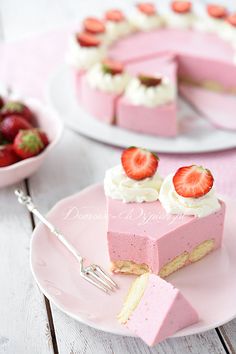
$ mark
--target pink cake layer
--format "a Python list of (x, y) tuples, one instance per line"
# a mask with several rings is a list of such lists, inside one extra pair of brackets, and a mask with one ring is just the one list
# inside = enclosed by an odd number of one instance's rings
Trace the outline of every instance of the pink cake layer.
[(175, 288), (164, 280), (153, 274), (149, 275), (148, 283), (140, 302), (131, 316), (127, 323), (127, 327), (146, 342), (150, 347), (162, 341), (176, 332), (199, 321), (198, 314), (178, 289)]
[(179, 90), (182, 96), (196, 108), (200, 112), (207, 118), (207, 120), (217, 127), (232, 130), (236, 130), (236, 119), (235, 115), (236, 109), (236, 96), (232, 94), (227, 94), (210, 91), (206, 89), (180, 84), (179, 86)]
[(82, 91), (81, 84), (83, 75), (84, 77), (85, 71), (83, 70), (76, 70), (75, 73), (75, 84), (76, 94), (79, 101), (81, 101), (82, 97)]
[(178, 131), (177, 120), (177, 108), (175, 103), (167, 104), (151, 108), (143, 106), (134, 105), (128, 101), (126, 97), (122, 97), (118, 102), (117, 107), (117, 125), (123, 128), (141, 133), (155, 135), (159, 136), (172, 137), (176, 136)]
[(106, 123), (113, 124), (115, 117), (115, 108), (116, 100), (118, 99), (119, 95), (102, 91), (98, 89), (93, 88), (88, 82), (86, 76), (83, 76), (81, 80), (81, 99), (83, 106), (93, 117), (98, 119)]
[(142, 32), (131, 35), (118, 41), (108, 51), (110, 57), (123, 62), (131, 62), (151, 57), (165, 53), (171, 53), (178, 56), (179, 71), (179, 75), (184, 76), (193, 76), (194, 79), (207, 80), (213, 80), (219, 82), (228, 87), (235, 85), (235, 79), (236, 67), (233, 62), (234, 54), (234, 50), (230, 44), (219, 37), (215, 34), (198, 31), (175, 29), (159, 29), (159, 30), (148, 32)]
[[(132, 104), (124, 95), (117, 103), (117, 125), (123, 128), (137, 132), (161, 136), (172, 137), (177, 135), (177, 110), (176, 103), (172, 102), (151, 108), (145, 106)], [(177, 66), (172, 55), (168, 55), (157, 58), (152, 58), (139, 63), (134, 63), (126, 65), (126, 69), (131, 75), (136, 76), (140, 74), (144, 74), (154, 76), (157, 74), (168, 77), (171, 82), (177, 87), (176, 77), (177, 71)]]
[(138, 264), (146, 264), (152, 272), (158, 274), (162, 267), (179, 255), (186, 251), (190, 252), (198, 245), (207, 240), (214, 240), (214, 249), (220, 248), (222, 239), (225, 209), (225, 205), (222, 201), (220, 210), (205, 217), (200, 218), (192, 216), (177, 215), (167, 214), (159, 201), (143, 203), (124, 203), (121, 201), (107, 198), (108, 210), (108, 243), (109, 255), (112, 262), (124, 260), (132, 261)]

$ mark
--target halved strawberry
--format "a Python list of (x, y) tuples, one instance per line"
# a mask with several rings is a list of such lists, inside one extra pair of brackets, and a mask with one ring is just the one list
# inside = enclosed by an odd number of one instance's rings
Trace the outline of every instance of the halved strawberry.
[(99, 34), (104, 33), (106, 29), (104, 24), (103, 21), (100, 20), (94, 17), (89, 17), (84, 20), (83, 25), (85, 31), (91, 34)]
[(141, 84), (147, 87), (155, 87), (161, 84), (162, 82), (162, 78), (160, 77), (153, 77), (141, 74), (138, 77), (139, 80)]
[(121, 22), (125, 20), (125, 17), (123, 12), (119, 10), (113, 9), (115, 10), (110, 10), (105, 13), (105, 19), (113, 22)]
[(156, 14), (156, 9), (154, 4), (152, 3), (146, 2), (148, 3), (141, 3), (137, 4), (137, 7), (139, 11), (149, 16), (152, 16)]
[(208, 193), (211, 189), (214, 183), (214, 179), (210, 171), (201, 166), (191, 165), (192, 166), (187, 166), (179, 168), (175, 174), (173, 178), (173, 182), (175, 190), (180, 196), (190, 198), (197, 198), (203, 196)]
[(81, 47), (98, 47), (101, 43), (101, 42), (96, 36), (83, 32), (76, 34), (76, 39), (78, 43), (79, 43)]
[(109, 59), (104, 59), (102, 62), (102, 67), (103, 71), (112, 75), (122, 74), (124, 70), (124, 65), (121, 63), (120, 62)]
[(182, 1), (178, 0), (180, 1), (173, 1), (171, 5), (172, 10), (177, 13), (182, 14), (188, 13), (191, 12), (192, 4), (190, 1)]
[(141, 180), (150, 177), (154, 175), (156, 171), (158, 166), (159, 160), (158, 156), (151, 152), (145, 149), (134, 147), (130, 147), (123, 151), (121, 158), (122, 165), (127, 176), (132, 179), (137, 180)]
[(228, 19), (226, 19), (228, 23), (229, 23), (234, 27), (236, 27), (236, 13), (232, 14), (231, 15), (226, 18)]
[(207, 7), (207, 11), (209, 15), (210, 16), (214, 18), (221, 19), (222, 19), (226, 17), (228, 13), (226, 8), (222, 6), (213, 4), (209, 4)]

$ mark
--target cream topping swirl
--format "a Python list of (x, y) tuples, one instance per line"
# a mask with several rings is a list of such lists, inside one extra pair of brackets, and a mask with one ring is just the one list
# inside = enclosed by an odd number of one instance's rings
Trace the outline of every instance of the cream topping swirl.
[(169, 174), (164, 180), (160, 190), (159, 199), (166, 212), (172, 214), (176, 214), (191, 215), (199, 217), (203, 217), (211, 214), (219, 210), (221, 206), (220, 205), (219, 201), (216, 196), (213, 189), (212, 189), (205, 195), (201, 197), (197, 198), (186, 198), (179, 195), (175, 190), (173, 183), (173, 178), (174, 174)]
[(162, 183), (162, 179), (157, 171), (153, 177), (144, 179), (139, 181), (129, 178), (126, 174), (121, 164), (114, 167), (106, 171), (104, 182), (105, 195), (113, 199), (120, 200), (127, 203), (132, 202), (142, 203), (143, 202), (152, 202), (158, 200), (160, 188)]
[(220, 19), (214, 18), (206, 14), (206, 15), (200, 18), (199, 16), (198, 20), (194, 22), (194, 29), (199, 30), (205, 32), (211, 32), (215, 33), (220, 36), (222, 35), (222, 31), (224, 31), (225, 27), (225, 21), (222, 19)]
[(107, 41), (112, 42), (116, 40), (133, 32), (134, 31), (134, 27), (132, 25), (128, 20), (124, 20), (120, 22), (109, 21), (109, 19), (106, 23), (106, 32), (108, 36), (109, 40)]
[(130, 79), (130, 77), (125, 71), (121, 74), (112, 75), (112, 74), (104, 72), (102, 68), (102, 64), (100, 63), (96, 63), (87, 73), (87, 79), (90, 85), (95, 88), (99, 89), (105, 92), (115, 93), (120, 94), (124, 91)]
[(195, 16), (191, 13), (180, 14), (172, 12), (165, 16), (165, 21), (169, 28), (176, 28), (183, 29), (192, 28), (195, 22)]
[(125, 95), (129, 101), (136, 105), (142, 105), (148, 107), (153, 107), (161, 105), (166, 104), (174, 100), (176, 96), (176, 88), (174, 84), (170, 82), (169, 78), (163, 78), (161, 84), (157, 86), (153, 87), (147, 87), (141, 83), (138, 78), (133, 78), (130, 82), (125, 91)]
[(71, 37), (69, 43), (69, 48), (67, 58), (68, 63), (77, 69), (82, 69), (86, 70), (90, 68), (96, 63), (100, 61), (104, 58), (106, 54), (106, 50), (104, 45), (102, 45), (98, 47), (82, 47), (77, 41), (75, 36)]
[(236, 45), (236, 27), (233, 26), (225, 21), (220, 32), (219, 31), (219, 36), (225, 40), (229, 41), (233, 46), (235, 49)]
[(143, 13), (140, 11), (136, 10), (130, 18), (130, 21), (134, 27), (138, 30), (148, 31), (153, 29), (162, 27), (164, 24), (163, 18), (158, 14), (151, 15), (147, 15)]

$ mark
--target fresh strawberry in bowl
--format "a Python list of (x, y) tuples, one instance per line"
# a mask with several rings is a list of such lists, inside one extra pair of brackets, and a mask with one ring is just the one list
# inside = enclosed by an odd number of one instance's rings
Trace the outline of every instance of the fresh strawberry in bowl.
[(41, 103), (35, 99), (29, 99), (22, 101), (11, 101), (3, 96), (3, 103), (0, 109), (0, 187), (2, 187), (16, 183), (28, 177), (32, 174), (37, 171), (47, 156), (59, 140), (62, 132), (62, 124), (56, 112), (45, 104)]
[(16, 154), (14, 150), (13, 145), (7, 144), (0, 146), (0, 167), (5, 167), (14, 164), (20, 160), (20, 159), (17, 154)]
[(33, 126), (24, 118), (18, 115), (13, 114), (8, 116), (4, 119), (2, 121), (0, 124), (0, 129), (1, 133), (8, 141), (13, 142), (15, 137), (21, 129), (22, 130), (33, 128)]
[(6, 102), (6, 103), (2, 105), (0, 114), (2, 119), (4, 119), (4, 118), (12, 115), (19, 116), (23, 118), (29, 122), (33, 122), (35, 118), (33, 111), (26, 105), (23, 102), (14, 100), (10, 100)]

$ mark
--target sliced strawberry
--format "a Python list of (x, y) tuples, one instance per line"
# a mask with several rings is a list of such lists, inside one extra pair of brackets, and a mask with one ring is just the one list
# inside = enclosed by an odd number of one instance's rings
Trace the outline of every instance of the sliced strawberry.
[(231, 15), (226, 18), (228, 19), (226, 19), (228, 23), (232, 25), (234, 27), (236, 27), (236, 13), (232, 14)]
[(81, 47), (96, 47), (100, 46), (101, 42), (96, 36), (83, 32), (76, 34), (76, 39), (78, 43), (79, 43)]
[(192, 4), (190, 1), (182, 1), (178, 0), (180, 1), (173, 1), (171, 5), (172, 10), (177, 13), (182, 14), (188, 13), (191, 12)]
[(135, 147), (130, 147), (123, 151), (121, 158), (122, 165), (127, 176), (132, 179), (137, 180), (141, 180), (150, 177), (154, 175), (158, 167), (159, 159), (154, 153), (148, 151), (148, 150)]
[(14, 145), (14, 150), (18, 156), (22, 158), (22, 159), (26, 159), (37, 155), (42, 151), (43, 151), (45, 147), (40, 135), (37, 129), (31, 129), (29, 130), (21, 130), (17, 135), (14, 140), (13, 147)]
[(211, 189), (213, 185), (214, 179), (210, 171), (201, 166), (191, 165), (192, 166), (187, 166), (179, 168), (175, 174), (173, 178), (173, 182), (175, 190), (180, 196), (190, 198), (197, 198), (203, 196), (208, 193)]
[(3, 135), (8, 141), (13, 142), (14, 139), (17, 134), (18, 134), (19, 130), (29, 129), (32, 128), (32, 125), (24, 118), (20, 116), (14, 114), (7, 117), (1, 122), (0, 126), (0, 130)]
[(148, 3), (141, 3), (137, 4), (137, 6), (138, 10), (146, 15), (151, 16), (155, 15), (156, 13), (156, 9), (154, 4), (152, 3), (146, 2)]
[(122, 74), (124, 70), (124, 65), (121, 63), (120, 62), (109, 59), (104, 59), (102, 62), (102, 68), (105, 73), (108, 73), (112, 75)]
[(1, 113), (2, 118), (4, 118), (10, 115), (18, 115), (24, 118), (28, 121), (31, 122), (34, 120), (35, 116), (31, 109), (23, 103), (19, 101), (7, 101), (2, 108)]
[(16, 154), (13, 148), (13, 145), (9, 144), (8, 145), (0, 146), (0, 167), (5, 167), (13, 164), (19, 161), (19, 157)]
[(109, 21), (116, 22), (121, 22), (125, 20), (125, 17), (123, 12), (119, 10), (113, 9), (115, 10), (110, 10), (105, 13), (105, 19)]
[(103, 21), (93, 17), (89, 17), (84, 20), (83, 25), (85, 31), (91, 34), (101, 34), (105, 32), (105, 26), (103, 22)]
[(207, 7), (207, 11), (209, 15), (210, 16), (214, 18), (221, 19), (222, 19), (226, 17), (228, 13), (226, 8), (222, 6), (213, 4), (209, 4)]
[(154, 87), (159, 86), (162, 82), (162, 78), (160, 77), (153, 77), (141, 74), (138, 77), (139, 80), (141, 84), (147, 87)]

